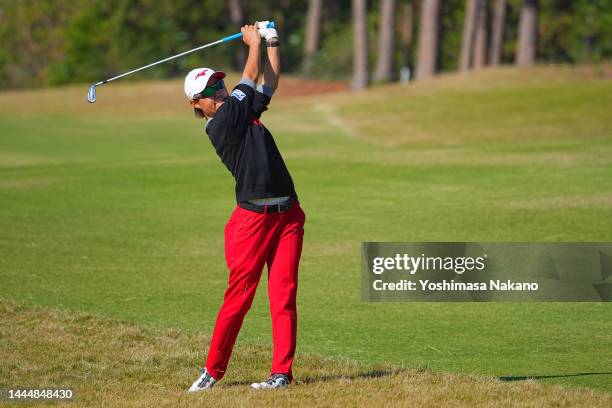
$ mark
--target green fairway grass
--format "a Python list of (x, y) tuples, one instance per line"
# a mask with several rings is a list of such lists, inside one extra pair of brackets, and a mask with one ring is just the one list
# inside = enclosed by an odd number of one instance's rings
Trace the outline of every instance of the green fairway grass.
[[(547, 383), (589, 387), (612, 392), (612, 306), (608, 303), (401, 303), (373, 304), (360, 302), (360, 246), (362, 241), (612, 241), (612, 80), (600, 77), (597, 70), (547, 67), (523, 71), (501, 69), (468, 76), (450, 76), (411, 86), (383, 86), (367, 92), (275, 99), (261, 120), (271, 129), (290, 170), (307, 217), (304, 249), (300, 272), (298, 352), (353, 359), (364, 364), (390, 363), (405, 368), (494, 376), (512, 380), (534, 376)], [(228, 280), (223, 253), (223, 227), (234, 206), (233, 182), (183, 98), (180, 81), (142, 83), (118, 83), (99, 88), (97, 104), (85, 103), (86, 86), (0, 94), (0, 298), (88, 312), (160, 328), (210, 333)], [(240, 344), (260, 345), (271, 341), (265, 273), (258, 294), (238, 340)], [(205, 357), (207, 344), (201, 344), (200, 361)]]

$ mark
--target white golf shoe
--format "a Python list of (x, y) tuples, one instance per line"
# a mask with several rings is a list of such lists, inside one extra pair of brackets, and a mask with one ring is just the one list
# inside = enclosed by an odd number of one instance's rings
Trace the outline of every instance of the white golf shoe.
[(270, 378), (264, 382), (258, 383), (252, 383), (251, 386), (254, 389), (269, 389), (284, 388), (288, 387), (289, 383), (289, 379), (287, 375), (283, 374), (272, 374)]
[(206, 368), (201, 370), (201, 374), (199, 378), (192, 384), (188, 391), (190, 393), (203, 391), (212, 388), (217, 381), (207, 372)]

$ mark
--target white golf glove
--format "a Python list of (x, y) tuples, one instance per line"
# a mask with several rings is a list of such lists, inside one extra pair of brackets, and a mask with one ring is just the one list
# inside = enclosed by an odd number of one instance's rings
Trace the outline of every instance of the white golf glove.
[(267, 41), (269, 41), (275, 38), (278, 39), (278, 35), (276, 29), (274, 28), (267, 28), (269, 21), (262, 21), (260, 22), (256, 22), (257, 27), (261, 37)]

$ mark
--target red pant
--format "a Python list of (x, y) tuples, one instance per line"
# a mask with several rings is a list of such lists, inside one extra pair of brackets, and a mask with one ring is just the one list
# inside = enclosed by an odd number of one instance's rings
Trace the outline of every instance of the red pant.
[(292, 379), (291, 368), (296, 347), (297, 319), (296, 300), (299, 262), (302, 249), (305, 215), (298, 203), (295, 202), (288, 212), (260, 214), (237, 206), (225, 227), (225, 255), (229, 273), (229, 283), (216, 322), (206, 363), (207, 370), (217, 381), (224, 376), (233, 347), (244, 318), (252, 303), (264, 265), (268, 264), (268, 292), (272, 322), (273, 354), (271, 373), (285, 373)]

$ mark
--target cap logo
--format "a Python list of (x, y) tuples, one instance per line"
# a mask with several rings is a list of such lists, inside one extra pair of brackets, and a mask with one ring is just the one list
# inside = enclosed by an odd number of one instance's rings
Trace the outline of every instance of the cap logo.
[(205, 76), (207, 71), (209, 70), (207, 69), (205, 69), (203, 70), (196, 75), (195, 79), (197, 79), (201, 76)]

